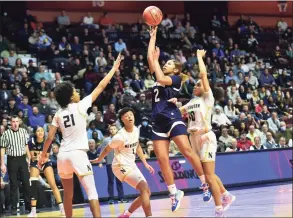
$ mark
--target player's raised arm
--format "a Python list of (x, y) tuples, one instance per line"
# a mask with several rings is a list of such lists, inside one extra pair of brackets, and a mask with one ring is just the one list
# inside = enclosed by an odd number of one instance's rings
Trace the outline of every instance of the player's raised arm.
[[(176, 105), (178, 101), (178, 99), (176, 98), (172, 98), (167, 101)], [(185, 106), (183, 106), (179, 108), (180, 111), (182, 115), (186, 114), (186, 111)]]
[(149, 34), (150, 32), (150, 39), (148, 49), (147, 58), (149, 66), (150, 72), (153, 73), (154, 71), (154, 66), (153, 53), (155, 49), (156, 37), (157, 30), (157, 26), (155, 27), (150, 27)]
[(137, 148), (137, 154), (144, 165), (149, 171), (152, 175), (154, 173), (154, 169), (148, 164), (146, 160), (142, 149), (140, 145), (140, 143)]
[(99, 84), (93, 91), (91, 94), (92, 96), (92, 102), (94, 102), (101, 93), (107, 86), (110, 81), (115, 73), (118, 69), (122, 60), (123, 60), (121, 53), (120, 53), (117, 58), (111, 70), (110, 71), (103, 79)]
[(210, 87), (207, 75), (207, 70), (203, 60), (204, 55), (205, 57), (206, 51), (204, 50), (197, 50), (197, 57), (199, 65), (200, 75), (202, 82), (204, 90), (204, 92), (208, 92), (210, 89)]
[(157, 46), (153, 53), (154, 63), (154, 69), (156, 77), (156, 80), (162, 85), (172, 85), (172, 80), (170, 76), (165, 76), (163, 72), (159, 63), (159, 60), (160, 50)]

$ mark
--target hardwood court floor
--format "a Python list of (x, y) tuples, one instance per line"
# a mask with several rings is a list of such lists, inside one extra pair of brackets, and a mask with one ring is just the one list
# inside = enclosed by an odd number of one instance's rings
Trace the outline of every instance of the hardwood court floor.
[[(247, 187), (231, 191), (237, 198), (233, 205), (225, 213), (226, 217), (292, 217), (292, 183), (281, 183), (283, 184), (267, 185), (260, 187)], [(151, 203), (153, 213), (153, 217), (209, 217), (214, 216), (214, 206), (212, 202), (206, 204), (202, 202), (201, 195), (197, 192), (195, 193), (187, 193), (182, 202), (180, 210), (174, 213), (170, 212), (170, 201), (167, 197), (152, 198)], [(115, 205), (102, 204), (101, 209), (102, 213), (102, 217), (118, 217), (124, 210), (128, 208), (129, 203), (125, 204), (113, 204)], [(91, 217), (91, 212), (87, 203), (83, 207), (74, 209), (73, 216), (76, 217)], [(49, 212), (39, 212), (38, 217), (59, 217), (59, 211), (51, 211)], [(134, 217), (144, 217), (143, 211), (141, 208), (132, 215)], [(20, 217), (26, 217), (25, 215)]]

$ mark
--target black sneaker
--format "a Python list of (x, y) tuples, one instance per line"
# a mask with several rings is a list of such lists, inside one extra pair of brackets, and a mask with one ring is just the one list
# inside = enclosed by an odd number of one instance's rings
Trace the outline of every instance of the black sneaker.
[(108, 204), (114, 204), (114, 199), (113, 201), (112, 199), (108, 201)]
[(119, 199), (118, 202), (119, 203), (128, 203), (129, 201), (123, 199)]

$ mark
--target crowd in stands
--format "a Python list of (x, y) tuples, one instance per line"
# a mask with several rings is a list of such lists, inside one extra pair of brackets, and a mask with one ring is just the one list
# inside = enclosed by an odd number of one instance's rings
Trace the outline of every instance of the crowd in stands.
[[(18, 30), (12, 33), (8, 31), (0, 35), (0, 50), (1, 54), (0, 73), (1, 80), (0, 103), (1, 135), (9, 126), (9, 118), (13, 115), (18, 115), (21, 119), (21, 126), (32, 133), (34, 128), (42, 125), (47, 133), (52, 119), (59, 107), (54, 97), (54, 86), (65, 81), (72, 82), (82, 97), (89, 94), (110, 69), (118, 53), (122, 53), (126, 57), (108, 86), (88, 112), (89, 157), (94, 158), (100, 154), (102, 141), (109, 135), (109, 126), (114, 125), (120, 128), (116, 113), (125, 106), (131, 106), (136, 112), (136, 123), (140, 130), (140, 140), (145, 152), (146, 157), (155, 157), (151, 137), (151, 87), (155, 82), (149, 71), (146, 54), (149, 37), (148, 28), (141, 20), (134, 24), (118, 24), (106, 13), (96, 22), (89, 12), (79, 23), (72, 23), (64, 10), (56, 19), (56, 23), (42, 23), (28, 11)], [(163, 65), (170, 57), (180, 61), (184, 67), (182, 74), (183, 81), (179, 101), (184, 105), (192, 96), (192, 91), (199, 74), (195, 50), (203, 48), (207, 50), (205, 61), (211, 83), (222, 87), (226, 92), (225, 98), (216, 102), (212, 118), (213, 129), (216, 133), (219, 141), (218, 152), (226, 152), (278, 148), (292, 146), (292, 70), (293, 54), (292, 30), (283, 19), (276, 24), (276, 28), (272, 30), (263, 29), (250, 17), (246, 20), (242, 15), (234, 26), (230, 26), (224, 15), (220, 20), (215, 14), (211, 20), (210, 32), (203, 32), (191, 23), (190, 15), (186, 14), (183, 20), (179, 16), (171, 17), (165, 15), (158, 32), (158, 45), (161, 49), (160, 60)], [(264, 48), (264, 44), (268, 38), (275, 48), (268, 53)], [(181, 155), (173, 144), (170, 147), (170, 156)], [(53, 144), (59, 146), (62, 135), (58, 133)], [(3, 24), (7, 27), (12, 21), (7, 18)]]

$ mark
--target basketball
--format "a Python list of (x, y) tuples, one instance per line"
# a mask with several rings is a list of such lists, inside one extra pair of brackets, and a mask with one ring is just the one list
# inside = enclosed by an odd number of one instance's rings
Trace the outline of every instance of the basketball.
[(154, 6), (150, 6), (146, 8), (143, 13), (144, 22), (150, 26), (156, 26), (160, 24), (162, 20), (163, 17), (162, 12), (158, 7)]

